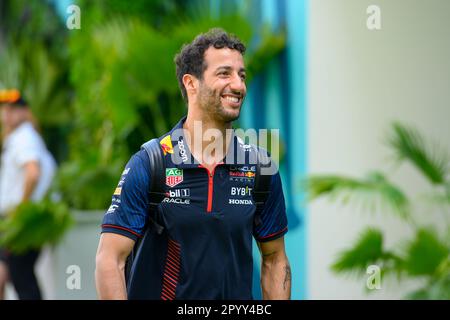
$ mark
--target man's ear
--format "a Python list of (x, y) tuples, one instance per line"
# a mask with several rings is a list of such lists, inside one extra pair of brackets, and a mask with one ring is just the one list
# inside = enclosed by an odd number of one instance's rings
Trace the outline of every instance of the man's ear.
[(190, 74), (184, 74), (182, 80), (187, 93), (188, 93), (188, 95), (196, 94), (197, 92), (199, 80), (194, 76)]

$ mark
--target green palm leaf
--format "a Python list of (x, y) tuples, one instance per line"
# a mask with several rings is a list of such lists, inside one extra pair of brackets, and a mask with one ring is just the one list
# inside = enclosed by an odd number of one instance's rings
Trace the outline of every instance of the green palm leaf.
[(368, 266), (374, 264), (378, 265), (381, 267), (385, 266), (392, 268), (388, 263), (400, 260), (393, 253), (385, 252), (383, 248), (383, 236), (380, 230), (373, 228), (368, 228), (362, 232), (356, 242), (352, 247), (341, 252), (335, 262), (332, 266), (332, 270), (337, 273), (355, 273), (361, 275), (365, 273)]
[(21, 84), (20, 77), (20, 71), (21, 69), (20, 60), (17, 54), (17, 49), (11, 46), (8, 49), (0, 51), (0, 67), (2, 71), (0, 74), (0, 88), (20, 88)]
[(51, 57), (46, 49), (41, 45), (33, 45), (33, 55), (28, 54), (30, 49), (26, 43), (18, 46), (12, 45), (6, 50), (0, 54), (0, 88), (17, 88), (22, 91), (39, 122), (42, 126), (63, 125), (69, 121), (68, 95), (66, 92), (67, 88), (61, 88), (66, 84), (61, 84), (64, 72)]
[(394, 149), (398, 160), (407, 160), (412, 164), (433, 184), (444, 184), (448, 171), (449, 156), (445, 152), (435, 144), (432, 148), (427, 147), (424, 137), (416, 130), (394, 122), (392, 131), (388, 140), (389, 145)]
[(321, 197), (326, 197), (333, 201), (339, 200), (344, 204), (350, 203), (360, 205), (363, 210), (374, 212), (378, 210), (390, 211), (400, 217), (405, 218), (409, 217), (409, 203), (407, 198), (401, 190), (389, 182), (383, 174), (379, 172), (372, 172), (363, 180), (359, 180), (347, 177), (334, 175), (313, 175), (303, 181), (302, 186), (304, 190), (308, 192), (308, 200), (311, 201)]
[(433, 230), (421, 229), (417, 232), (415, 239), (410, 242), (406, 251), (405, 268), (410, 275), (426, 275), (431, 276), (437, 273), (441, 265), (445, 263), (449, 255), (449, 250), (445, 243), (441, 241)]

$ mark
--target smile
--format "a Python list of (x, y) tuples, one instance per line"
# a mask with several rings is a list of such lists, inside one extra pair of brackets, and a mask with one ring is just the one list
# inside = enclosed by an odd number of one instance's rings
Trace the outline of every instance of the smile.
[(239, 104), (241, 100), (241, 98), (237, 96), (233, 95), (222, 95), (221, 97), (228, 102), (232, 104)]

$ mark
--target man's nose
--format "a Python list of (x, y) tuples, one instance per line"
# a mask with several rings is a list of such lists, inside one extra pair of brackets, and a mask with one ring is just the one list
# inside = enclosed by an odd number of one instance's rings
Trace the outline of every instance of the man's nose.
[(230, 89), (235, 92), (239, 92), (243, 97), (245, 94), (246, 89), (245, 80), (242, 79), (240, 75), (236, 74), (232, 77), (232, 79), (230, 85)]

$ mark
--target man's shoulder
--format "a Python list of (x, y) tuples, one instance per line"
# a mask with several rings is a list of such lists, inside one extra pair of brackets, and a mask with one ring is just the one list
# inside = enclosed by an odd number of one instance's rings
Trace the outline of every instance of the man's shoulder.
[(149, 168), (149, 163), (148, 156), (145, 150), (144, 149), (140, 149), (140, 150), (134, 153), (131, 157), (127, 165), (127, 169), (129, 167), (147, 169)]
[[(139, 150), (132, 155), (127, 164), (125, 170), (133, 170), (137, 174), (141, 174), (139, 175), (145, 174), (145, 178), (146, 177), (150, 178), (151, 174), (151, 167), (150, 169), (151, 164), (150, 160), (149, 155), (144, 147), (143, 148), (144, 143)], [(163, 141), (164, 136), (156, 138), (158, 142), (158, 146), (164, 150)], [(146, 143), (150, 141), (149, 139)]]
[(13, 131), (10, 136), (10, 141), (14, 141), (14, 144), (18, 144), (37, 143), (40, 141), (40, 137), (39, 133), (35, 130), (31, 123), (26, 122), (22, 124)]

